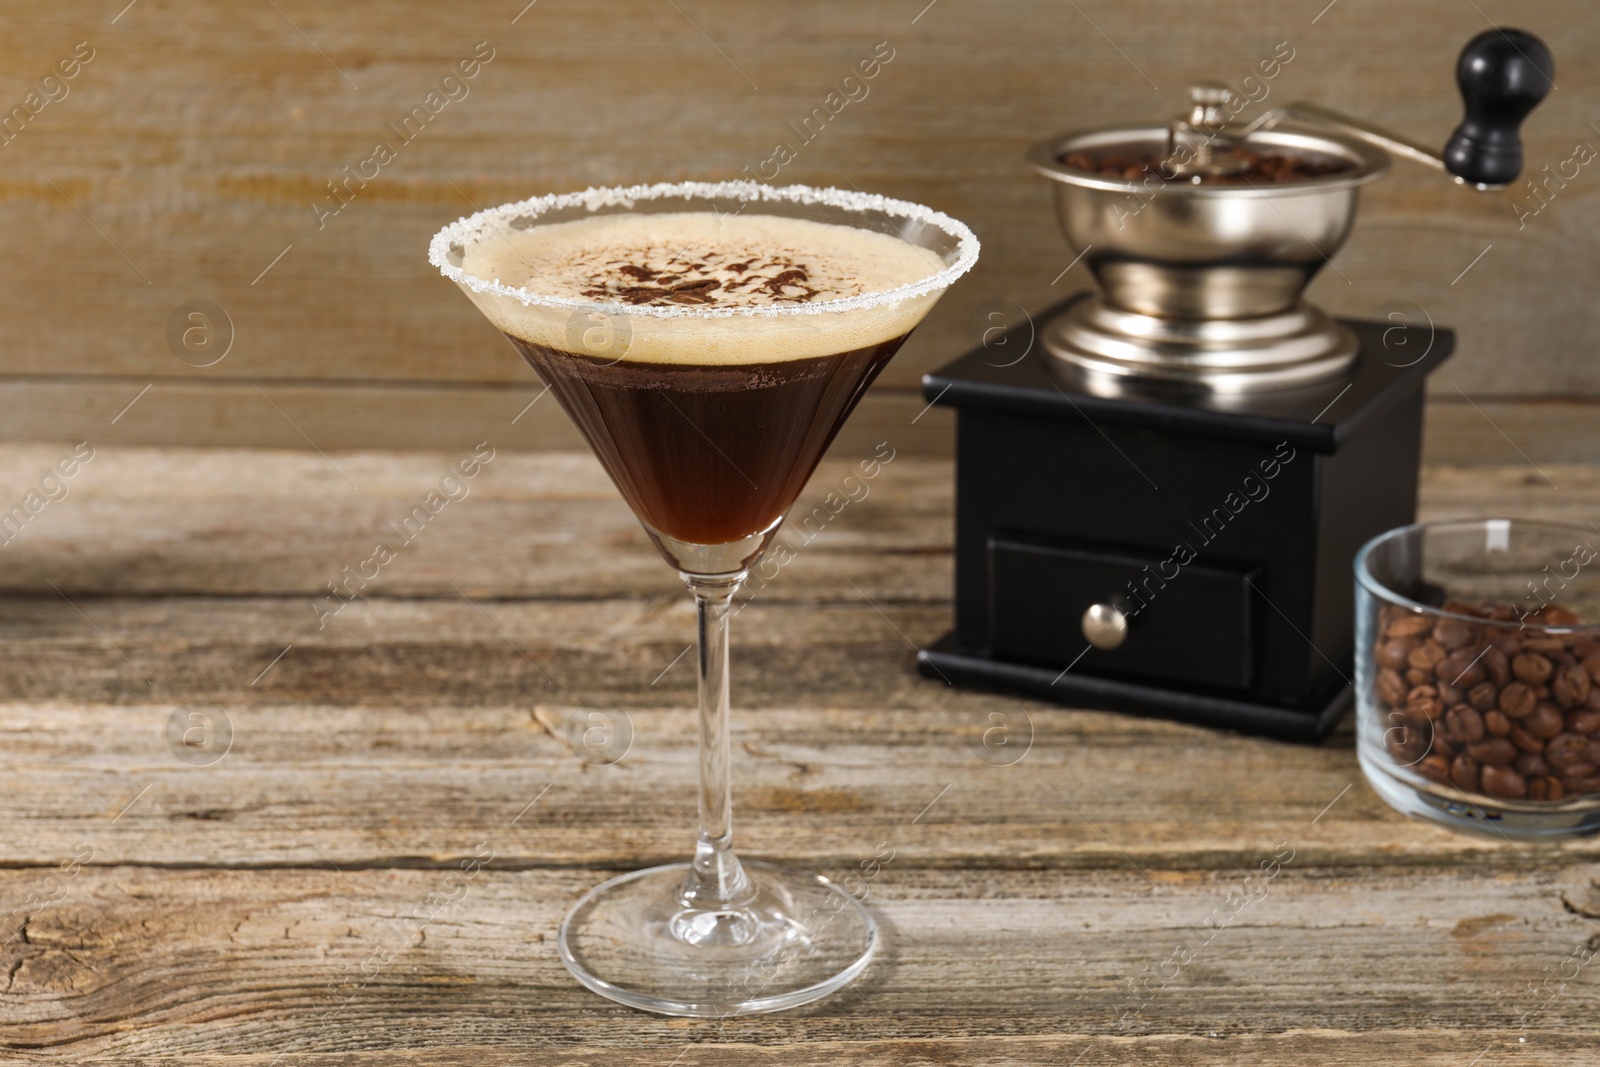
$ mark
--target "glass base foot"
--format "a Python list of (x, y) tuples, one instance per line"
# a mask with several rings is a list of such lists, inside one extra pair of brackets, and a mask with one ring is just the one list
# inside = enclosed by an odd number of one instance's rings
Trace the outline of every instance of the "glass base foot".
[(680, 899), (691, 869), (687, 862), (651, 868), (614, 878), (590, 890), (567, 915), (558, 934), (562, 961), (578, 980), (595, 992), (630, 1007), (675, 1016), (719, 1017), (776, 1011), (803, 1005), (839, 988), (864, 971), (878, 943), (877, 925), (859, 901), (822, 876), (757, 862), (743, 864), (758, 891), (746, 906), (719, 910), (690, 909)]

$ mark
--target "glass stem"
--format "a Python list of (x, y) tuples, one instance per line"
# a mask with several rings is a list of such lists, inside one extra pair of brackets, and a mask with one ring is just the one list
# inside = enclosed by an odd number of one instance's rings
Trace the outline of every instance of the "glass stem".
[(732, 848), (728, 626), (733, 597), (746, 575), (740, 574), (713, 577), (684, 574), (683, 579), (697, 601), (698, 623), (699, 749), (700, 774), (698, 838), (690, 873), (682, 894), (682, 903), (696, 909), (739, 908), (753, 900), (756, 892)]

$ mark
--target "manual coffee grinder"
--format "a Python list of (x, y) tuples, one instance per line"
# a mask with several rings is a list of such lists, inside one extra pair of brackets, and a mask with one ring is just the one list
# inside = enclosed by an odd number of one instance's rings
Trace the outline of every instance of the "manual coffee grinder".
[(1032, 169), (1053, 181), (1059, 226), (1098, 284), (923, 379), (925, 398), (957, 410), (955, 629), (918, 656), (921, 673), (948, 683), (1021, 691), (1065, 703), (1136, 711), (1301, 740), (1321, 738), (1352, 700), (1353, 554), (1370, 536), (1414, 521), (1425, 379), (1452, 351), (1450, 331), (1413, 323), (1337, 320), (1302, 300), (1302, 291), (1351, 231), (1360, 187), (1384, 175), (1393, 156), (1430, 165), (1479, 190), (1501, 189), (1522, 170), (1519, 124), (1552, 87), (1553, 61), (1542, 41), (1523, 31), (1497, 28), (1469, 41), (1456, 68), (1466, 116), (1439, 155), (1368, 124), (1307, 103), (1276, 109), (1241, 127), (1228, 123), (1228, 90), (1204, 85), (1191, 90), (1192, 110), (1171, 124), (1109, 128), (1063, 135), (1033, 146)]

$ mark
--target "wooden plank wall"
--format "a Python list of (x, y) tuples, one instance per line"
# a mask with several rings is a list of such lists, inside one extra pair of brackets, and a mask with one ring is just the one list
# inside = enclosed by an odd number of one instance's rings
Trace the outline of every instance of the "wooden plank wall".
[[(855, 64), (887, 41), (894, 58), (781, 172), (781, 180), (856, 186), (931, 203), (973, 224), (985, 244), (981, 266), (948, 297), (886, 375), (851, 427), (850, 444), (891, 436), (916, 452), (946, 452), (952, 423), (941, 411), (919, 419), (918, 376), (974, 343), (995, 314), (1015, 318), (1088, 283), (1054, 230), (1047, 187), (1019, 161), (1030, 141), (1063, 129), (1165, 116), (1181, 105), (1188, 81), (1214, 77), (1236, 85), (1283, 41), (1294, 51), (1264, 104), (1307, 98), (1382, 122), (1428, 143), (1442, 143), (1459, 116), (1451, 70), (1460, 44), (1494, 20), (1540, 32), (1557, 52), (1559, 87), (1527, 127), (1532, 169), (1568, 159), (1579, 142), (1600, 145), (1600, 25), (1588, 0), (1517, 4), (1502, 0), (1190, 0), (894, 0), (776, 5), (694, 0), (495, 0), (479, 3), (180, 0), (101, 0), (61, 5), (6, 3), (0, 58), (0, 107), (12, 115), (0, 153), (0, 438), (340, 449), (460, 447), (498, 425), (509, 448), (572, 448), (578, 441), (551, 402), (521, 412), (540, 391), (529, 370), (423, 258), (428, 235), (473, 206), (589, 184), (735, 176), (758, 167)], [(1589, 346), (1600, 308), (1589, 296), (1600, 273), (1600, 166), (1588, 165), (1536, 215), (1518, 222), (1515, 195), (1478, 196), (1404, 163), (1366, 195), (1356, 235), (1315, 285), (1314, 298), (1336, 312), (1373, 316), (1404, 305), (1461, 331), (1460, 354), (1434, 378), (1428, 449), (1431, 461), (1600, 460), (1600, 439), (1586, 433), (1600, 381)], [(168, 334), (198, 300), (225, 310), (212, 352), (232, 336), (224, 358), (177, 357)], [(407, 143), (393, 129), (474, 50), (490, 58)], [(382, 141), (397, 155), (332, 215), (328, 189)]]

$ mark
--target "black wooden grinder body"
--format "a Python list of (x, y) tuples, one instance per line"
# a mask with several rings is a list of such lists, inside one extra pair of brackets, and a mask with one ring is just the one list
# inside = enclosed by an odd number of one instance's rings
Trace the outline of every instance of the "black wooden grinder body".
[[(1022, 351), (1034, 331), (976, 350), (923, 380), (926, 397), (957, 409), (955, 630), (919, 656), (922, 673), (937, 680), (1028, 692), (1064, 703), (1125, 709), (1301, 740), (1315, 740), (1329, 731), (1351, 700), (1354, 554), (1365, 539), (1414, 520), (1425, 374), (1450, 355), (1449, 331), (1350, 321), (1363, 352), (1346, 378), (1310, 389), (1259, 395), (1241, 404), (1168, 391), (1124, 398), (1095, 395), (1034, 347), (1020, 360), (996, 353)], [(1084, 611), (1094, 603), (1111, 603), (1129, 615), (1128, 638), (1114, 651), (1091, 647), (1080, 625)]]

